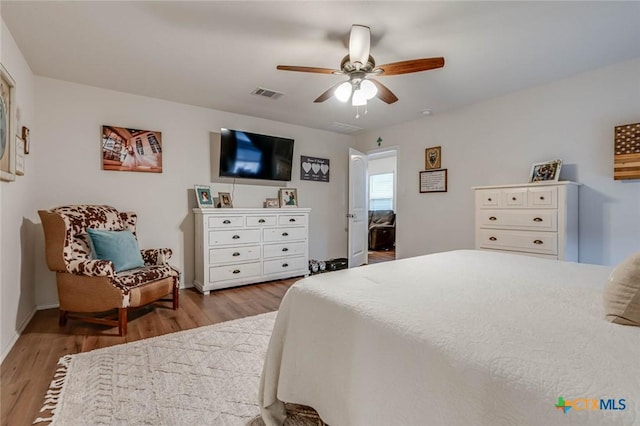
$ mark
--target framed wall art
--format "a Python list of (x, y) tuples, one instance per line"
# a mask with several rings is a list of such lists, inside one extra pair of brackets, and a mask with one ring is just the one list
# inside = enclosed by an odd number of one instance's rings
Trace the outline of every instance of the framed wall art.
[(22, 130), (22, 139), (24, 142), (24, 152), (25, 154), (29, 154), (30, 150), (30, 129), (23, 125)]
[(562, 164), (562, 160), (554, 160), (543, 162), (533, 164), (531, 170), (529, 180), (530, 183), (538, 182), (551, 181), (558, 181)]
[(438, 170), (431, 170), (423, 171), (419, 172), (419, 192), (422, 193), (443, 192), (447, 192), (447, 169), (440, 169)]
[(212, 196), (210, 187), (205, 185), (195, 185), (194, 188), (197, 200), (198, 206), (200, 208), (208, 208), (215, 207), (214, 200)]
[(441, 146), (425, 148), (425, 170), (440, 169), (442, 165), (441, 160)]
[(628, 124), (614, 127), (614, 180), (640, 179), (640, 123)]
[(305, 180), (321, 182), (329, 182), (330, 178), (330, 160), (322, 158), (312, 157), (301, 155), (300, 179)]
[(16, 158), (15, 151), (15, 136), (17, 132), (16, 125), (16, 108), (15, 81), (1, 63), (0, 65), (0, 180), (7, 181), (11, 181), (15, 180), (15, 162)]
[(18, 136), (15, 137), (16, 140), (15, 147), (16, 156), (15, 169), (15, 174), (20, 176), (24, 175), (25, 171), (25, 145), (23, 140)]
[(162, 173), (162, 143), (161, 132), (148, 130), (144, 130), (104, 125), (102, 128), (102, 170), (122, 171), (145, 172)]

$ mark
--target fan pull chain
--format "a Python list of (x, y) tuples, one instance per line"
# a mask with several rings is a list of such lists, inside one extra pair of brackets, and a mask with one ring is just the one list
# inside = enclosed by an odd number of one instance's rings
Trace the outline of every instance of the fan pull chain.
[(358, 119), (360, 118), (359, 109), (358, 105), (357, 107), (356, 105), (356, 114), (355, 118)]

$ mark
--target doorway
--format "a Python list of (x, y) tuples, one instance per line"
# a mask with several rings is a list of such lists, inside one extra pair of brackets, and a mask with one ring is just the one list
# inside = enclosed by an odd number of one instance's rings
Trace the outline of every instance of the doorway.
[(377, 263), (396, 259), (397, 199), (397, 148), (388, 149), (372, 151), (367, 154), (368, 206), (369, 227), (368, 244), (368, 263)]

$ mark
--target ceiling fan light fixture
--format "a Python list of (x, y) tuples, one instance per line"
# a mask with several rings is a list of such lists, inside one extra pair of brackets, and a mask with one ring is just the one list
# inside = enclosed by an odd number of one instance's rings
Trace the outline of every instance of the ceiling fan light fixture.
[(363, 80), (360, 84), (360, 89), (363, 93), (365, 99), (369, 100), (375, 97), (378, 91), (378, 90), (375, 84), (369, 80)]
[(367, 103), (367, 98), (366, 98), (363, 90), (362, 89), (358, 89), (353, 92), (352, 101), (352, 106), (365, 106)]
[(370, 31), (369, 27), (361, 25), (352, 25), (349, 43), (349, 54), (350, 62), (358, 69), (367, 65), (370, 51)]
[(352, 90), (352, 86), (350, 82), (348, 80), (340, 85), (339, 85), (335, 91), (335, 96), (339, 101), (343, 102), (347, 102), (349, 98), (351, 95)]

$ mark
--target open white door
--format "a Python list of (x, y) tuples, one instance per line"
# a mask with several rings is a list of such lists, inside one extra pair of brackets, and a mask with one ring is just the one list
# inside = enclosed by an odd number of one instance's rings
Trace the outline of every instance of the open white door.
[(349, 268), (362, 265), (368, 263), (368, 208), (367, 204), (368, 194), (367, 169), (367, 156), (359, 151), (350, 148), (349, 153), (349, 207), (347, 215), (348, 219), (348, 264)]

